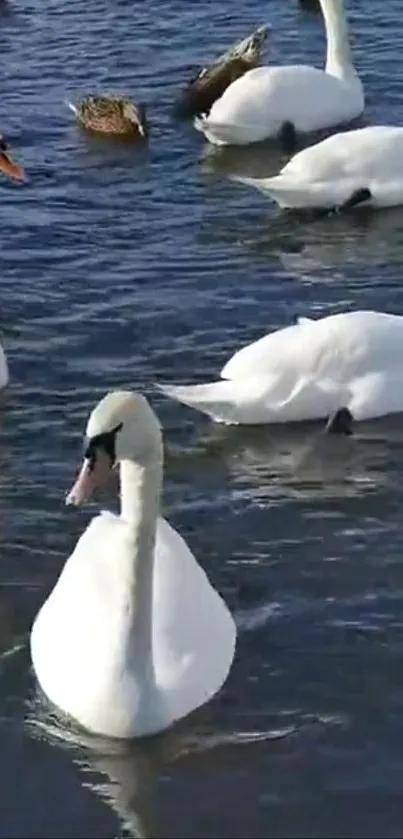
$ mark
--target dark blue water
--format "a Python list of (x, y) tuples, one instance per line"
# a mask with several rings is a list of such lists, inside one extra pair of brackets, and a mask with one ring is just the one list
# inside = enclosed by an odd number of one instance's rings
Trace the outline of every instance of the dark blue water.
[[(403, 827), (403, 429), (400, 418), (363, 427), (347, 459), (295, 468), (312, 429), (222, 429), (154, 392), (153, 382), (203, 381), (215, 376), (237, 347), (300, 315), (321, 314), (360, 306), (403, 313), (403, 211), (313, 221), (282, 216), (258, 193), (228, 180), (230, 172), (275, 173), (283, 159), (272, 148), (208, 151), (201, 135), (173, 118), (172, 105), (192, 70), (265, 21), (273, 23), (269, 60), (323, 62), (324, 40), (320, 17), (302, 12), (292, 0), (96, 0), (16, 0), (0, 10), (1, 129), (31, 177), (22, 188), (1, 180), (1, 325), (11, 370), (11, 388), (1, 407), (0, 466), (0, 837), (147, 837), (402, 837)], [(113, 754), (85, 742), (64, 743), (38, 716), (27, 642), (30, 624), (92, 512), (66, 510), (63, 497), (75, 473), (87, 413), (104, 391), (118, 387), (139, 388), (149, 396), (166, 429), (166, 511), (231, 607), (239, 625), (238, 655), (224, 690), (201, 714), (164, 738)], [(355, 59), (367, 91), (366, 121), (403, 121), (403, 33), (399, 0), (349, 0)], [(151, 128), (150, 146), (143, 150), (87, 139), (77, 128), (63, 101), (97, 89), (125, 91), (149, 103)]]

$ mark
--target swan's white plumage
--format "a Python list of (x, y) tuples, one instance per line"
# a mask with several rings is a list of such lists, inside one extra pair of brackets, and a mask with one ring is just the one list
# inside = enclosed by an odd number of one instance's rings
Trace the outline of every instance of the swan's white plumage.
[(9, 371), (7, 359), (5, 352), (1, 344), (0, 345), (0, 390), (6, 387), (9, 381)]
[(214, 103), (208, 116), (195, 118), (195, 127), (202, 132), (211, 143), (217, 145), (245, 145), (278, 136), (284, 122), (292, 122), (297, 132), (306, 133), (337, 125), (355, 119), (363, 111), (363, 102), (358, 100), (358, 96), (350, 91), (349, 85), (322, 70), (302, 65), (280, 67), (259, 67), (249, 71), (230, 85), (221, 97)]
[(269, 195), (282, 207), (297, 208), (336, 208), (342, 206), (357, 190), (370, 189), (371, 197), (364, 203), (379, 208), (403, 204), (403, 128), (390, 126), (369, 126), (361, 129), (336, 134), (297, 153), (283, 168), (278, 176), (262, 179), (236, 177), (239, 181), (255, 187)]
[(164, 392), (191, 407), (198, 409), (220, 422), (239, 424), (253, 424), (323, 419), (342, 405), (348, 407), (357, 421), (403, 411), (403, 317), (375, 311), (357, 311), (332, 315), (317, 320), (301, 319), (295, 324), (273, 332), (236, 352), (223, 368), (220, 381), (200, 385), (180, 386), (161, 386)]
[(362, 86), (353, 68), (348, 41), (348, 30), (342, 0), (321, 0), (327, 35), (327, 58), (325, 70), (303, 65), (271, 66), (254, 68), (233, 82), (213, 105), (208, 116), (195, 118), (195, 127), (202, 132), (211, 143), (218, 145), (242, 145), (276, 137), (285, 122), (291, 122), (297, 132), (309, 132), (351, 121), (360, 115), (364, 108), (364, 98)]
[[(207, 701), (220, 689), (228, 674), (235, 652), (236, 630), (232, 617), (220, 595), (216, 592), (181, 536), (161, 517), (157, 517), (155, 542), (152, 556), (139, 556), (141, 536), (124, 517), (105, 512), (92, 520), (67, 561), (55, 586), (36, 617), (31, 634), (31, 653), (34, 669), (42, 690), (51, 702), (91, 732), (109, 737), (128, 738), (152, 734), (165, 729)], [(141, 456), (149, 456), (142, 447)]]
[(235, 625), (222, 599), (211, 586), (205, 573), (196, 561), (181, 536), (162, 518), (158, 519), (155, 550), (154, 583), (152, 613), (155, 690), (146, 686), (141, 672), (136, 672), (135, 640), (130, 637), (130, 587), (133, 561), (131, 540), (125, 522), (110, 513), (103, 513), (92, 520), (66, 564), (55, 587), (37, 617), (32, 630), (31, 647), (34, 666), (43, 690), (56, 706), (66, 710), (88, 730), (117, 737), (127, 737), (162, 730), (207, 701), (219, 690), (229, 671), (235, 648)]

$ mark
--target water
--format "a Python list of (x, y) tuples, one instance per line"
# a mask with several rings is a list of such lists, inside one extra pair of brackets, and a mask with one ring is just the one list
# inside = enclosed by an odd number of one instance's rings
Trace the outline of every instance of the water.
[[(171, 116), (174, 102), (192, 69), (269, 19), (273, 26), (269, 60), (322, 62), (324, 44), (320, 18), (284, 1), (183, 0), (15, 1), (0, 12), (1, 128), (31, 177), (23, 188), (1, 181), (1, 323), (13, 381), (1, 408), (0, 481), (0, 649), (1, 837), (113, 837), (131, 835), (162, 837), (398, 837), (402, 836), (403, 632), (402, 500), (403, 431), (400, 418), (363, 427), (349, 459), (294, 468), (313, 429), (223, 429), (154, 392), (153, 382), (203, 381), (215, 376), (235, 348), (299, 316), (361, 306), (403, 313), (403, 211), (318, 220), (285, 219), (259, 193), (228, 180), (230, 172), (276, 172), (282, 156), (271, 148), (208, 153), (202, 136)], [(75, 473), (86, 415), (102, 393), (113, 387), (137, 387), (150, 396), (167, 432), (165, 512), (185, 537), (235, 614), (240, 631), (237, 657), (225, 688), (207, 708), (177, 731), (127, 751), (105, 754), (105, 746), (61, 740), (58, 728), (40, 722), (27, 644), (30, 623), (93, 511), (66, 511), (62, 499)], [(356, 62), (367, 91), (366, 122), (401, 122), (403, 81), (401, 13), (399, 0), (349, 0)], [(63, 101), (97, 89), (125, 90), (150, 104), (151, 140), (146, 150), (90, 140), (79, 131)]]

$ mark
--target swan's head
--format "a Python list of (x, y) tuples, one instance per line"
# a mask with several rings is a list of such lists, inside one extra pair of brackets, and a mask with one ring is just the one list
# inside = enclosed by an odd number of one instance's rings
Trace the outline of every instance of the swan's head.
[(80, 505), (90, 499), (95, 489), (105, 483), (116, 465), (123, 460), (131, 460), (144, 467), (161, 457), (161, 429), (158, 419), (146, 399), (142, 395), (128, 391), (116, 391), (109, 393), (99, 402), (90, 415), (87, 425), (84, 448), (84, 459), (81, 470), (75, 483), (66, 499), (66, 504)]

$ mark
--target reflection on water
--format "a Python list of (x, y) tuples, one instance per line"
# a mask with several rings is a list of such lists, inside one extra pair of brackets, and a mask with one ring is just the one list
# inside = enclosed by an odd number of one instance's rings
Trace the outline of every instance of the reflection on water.
[[(364, 209), (352, 213), (313, 220), (299, 218), (298, 234), (289, 234), (289, 241), (277, 250), (279, 257), (286, 270), (305, 282), (313, 282), (323, 281), (325, 272), (335, 269), (347, 271), (361, 267), (365, 269), (370, 259), (373, 270), (377, 268), (385, 276), (385, 260), (388, 260), (388, 271), (394, 270), (403, 264), (403, 207), (377, 212)], [(361, 282), (368, 284), (368, 273), (366, 269)], [(384, 300), (383, 307), (378, 304), (378, 308), (388, 308), (388, 300)], [(380, 278), (375, 275), (371, 283), (378, 284)], [(331, 277), (326, 278), (331, 281)]]
[(266, 141), (253, 146), (221, 147), (206, 144), (204, 148), (200, 163), (201, 172), (206, 175), (248, 176), (258, 178), (269, 177), (277, 174), (287, 161), (289, 156), (284, 154), (275, 141)]
[[(246, 760), (250, 760), (250, 750), (258, 750), (263, 743), (281, 741), (295, 731), (294, 725), (287, 725), (281, 730), (258, 732), (228, 732), (212, 731), (205, 721), (206, 712), (203, 708), (175, 727), (160, 735), (132, 742), (108, 740), (89, 735), (61, 722), (53, 711), (50, 714), (43, 700), (37, 697), (28, 706), (27, 729), (32, 737), (42, 739), (52, 747), (57, 746), (68, 749), (74, 762), (81, 769), (84, 785), (91, 789), (116, 812), (124, 835), (141, 839), (149, 839), (167, 835), (159, 816), (158, 787), (164, 780), (168, 767), (178, 763), (178, 771), (182, 771), (180, 764), (190, 767), (200, 762), (203, 772), (207, 766), (213, 771), (216, 763), (242, 764)], [(176, 806), (179, 823), (181, 803), (179, 799)], [(258, 759), (259, 752), (251, 759)]]
[(373, 422), (356, 425), (353, 437), (342, 437), (326, 434), (322, 425), (315, 423), (299, 423), (294, 426), (246, 427), (228, 427), (205, 423), (195, 435), (189, 448), (169, 446), (167, 454), (167, 466), (172, 474), (185, 476), (196, 470), (202, 476), (206, 471), (211, 481), (215, 472), (218, 480), (227, 480), (232, 496), (263, 505), (277, 499), (297, 498), (314, 501), (364, 494), (382, 486), (391, 490), (399, 479), (396, 465), (403, 459), (403, 424), (400, 415)]

